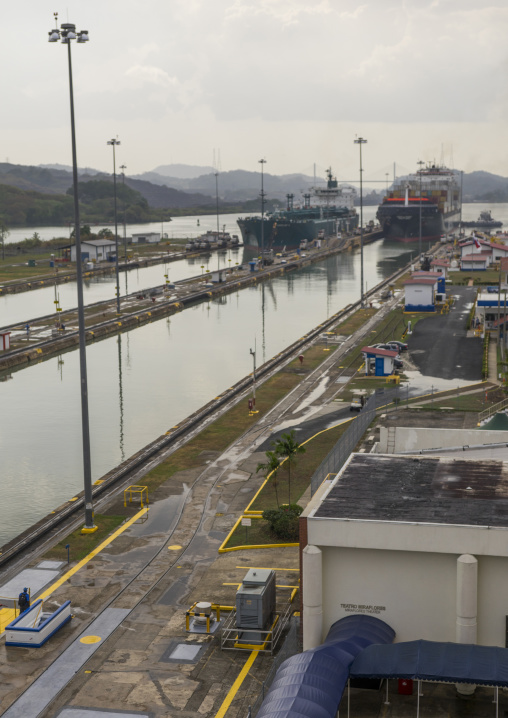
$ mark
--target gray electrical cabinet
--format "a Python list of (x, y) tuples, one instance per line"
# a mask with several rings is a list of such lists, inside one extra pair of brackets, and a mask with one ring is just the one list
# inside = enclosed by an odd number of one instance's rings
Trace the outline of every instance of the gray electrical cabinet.
[(276, 606), (275, 571), (267, 569), (250, 569), (244, 578), (242, 583), (236, 594), (236, 625), (238, 629), (249, 629), (249, 632), (239, 631), (238, 640), (251, 644), (263, 643), (266, 637), (260, 631), (268, 631), (273, 622)]

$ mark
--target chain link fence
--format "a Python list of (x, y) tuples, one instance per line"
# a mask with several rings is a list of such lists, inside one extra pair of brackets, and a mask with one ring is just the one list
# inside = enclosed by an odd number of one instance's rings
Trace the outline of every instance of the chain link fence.
[(376, 390), (369, 398), (360, 412), (322, 462), (312, 477), (311, 482), (311, 496), (315, 493), (328, 474), (334, 474), (338, 473), (363, 436), (368, 427), (374, 419), (378, 408), (387, 404), (398, 401), (400, 394), (400, 387), (389, 387)]

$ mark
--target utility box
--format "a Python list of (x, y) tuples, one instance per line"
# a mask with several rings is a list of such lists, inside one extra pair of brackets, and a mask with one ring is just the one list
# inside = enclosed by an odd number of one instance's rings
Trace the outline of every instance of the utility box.
[(276, 607), (275, 571), (267, 569), (250, 569), (245, 576), (241, 585), (236, 594), (236, 625), (238, 629), (250, 629), (243, 632), (239, 630), (238, 641), (250, 644), (262, 644), (266, 638), (261, 631), (267, 631), (271, 627)]

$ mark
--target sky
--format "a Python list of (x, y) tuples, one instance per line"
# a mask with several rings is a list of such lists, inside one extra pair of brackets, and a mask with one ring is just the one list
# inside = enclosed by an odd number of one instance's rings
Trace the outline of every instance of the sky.
[(126, 164), (126, 175), (138, 174), (164, 164), (219, 165), (218, 170), (259, 170), (259, 159), (266, 159), (265, 171), (275, 174), (312, 173), (315, 162), (319, 173), (330, 164), (340, 180), (352, 181), (359, 176), (359, 145), (353, 139), (363, 136), (362, 159), (365, 182), (384, 182), (388, 176), (417, 170), (417, 161), (436, 162), (468, 172), (481, 169), (508, 177), (508, 42), (508, 3), (504, 0), (312, 0), (88, 0), (68, 0), (60, 8), (55, 0), (27, 0), (15, 3), (2, 2), (0, 160), (18, 164), (71, 163), (69, 89), (66, 45), (46, 41), (58, 10), (58, 23), (71, 22), (90, 33), (88, 44), (72, 44), (78, 164), (111, 172), (112, 150), (106, 140), (118, 137), (117, 164)]

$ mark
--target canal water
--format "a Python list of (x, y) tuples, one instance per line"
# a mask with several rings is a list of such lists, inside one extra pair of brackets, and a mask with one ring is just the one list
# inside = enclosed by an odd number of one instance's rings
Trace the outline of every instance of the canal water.
[[(166, 283), (166, 273), (169, 281), (174, 282), (228, 267), (241, 263), (243, 255), (242, 247), (220, 253), (215, 252), (141, 268), (132, 269), (126, 272), (120, 272), (120, 297)], [(77, 307), (77, 290), (75, 280), (56, 286), (48, 286), (17, 294), (0, 295), (0, 326), (4, 327), (54, 313), (56, 294), (63, 312)], [(115, 299), (116, 278), (113, 264), (111, 274), (86, 278), (84, 282), (84, 300), (86, 304)]]
[[(93, 481), (97, 479), (253, 370), (249, 348), (257, 347), (257, 365), (261, 364), (331, 315), (359, 298), (360, 256), (347, 253), (198, 306), (87, 347)], [(2, 458), (2, 501), (0, 505), (0, 546), (81, 490), (83, 480), (81, 442), (80, 392), (78, 351), (72, 351), (3, 377), (0, 383), (0, 454)], [(411, 246), (379, 241), (365, 248), (365, 280), (369, 288), (410, 260)]]
[[(235, 266), (251, 256), (245, 257), (241, 248), (222, 254), (214, 253), (120, 273), (120, 286), (121, 296), (143, 290), (164, 283), (166, 273), (170, 281), (177, 281), (225, 267)], [(54, 311), (55, 291), (54, 287), (44, 287), (28, 292), (0, 296), (0, 328), (49, 314)], [(216, 229), (216, 215), (205, 215), (201, 217), (193, 216), (176, 218), (170, 224), (174, 237), (186, 237), (195, 236), (209, 229)], [(115, 295), (115, 276), (113, 271), (109, 276), (95, 277), (84, 282), (84, 296), (86, 304), (113, 299)], [(493, 217), (504, 222), (504, 226), (508, 228), (508, 204), (496, 204), (479, 203), (463, 205), (463, 219), (469, 221), (477, 218), (480, 212), (486, 209), (492, 210)], [(58, 286), (57, 291), (61, 308), (65, 311), (77, 307), (76, 282), (69, 282)], [(239, 232), (236, 220), (241, 215), (231, 214), (219, 219), (221, 228), (225, 223), (226, 230), (233, 234)], [(42, 238), (49, 239), (62, 228), (37, 228)], [(364, 222), (366, 223), (375, 218), (377, 207), (370, 206), (364, 208)], [(144, 231), (160, 231), (160, 224), (154, 223), (144, 227)], [(143, 225), (128, 225), (128, 233), (143, 231)], [(13, 230), (9, 240), (21, 232), (25, 236), (29, 229)], [(415, 252), (417, 243), (410, 245)], [(199, 218), (200, 226), (196, 226)]]
[[(217, 217), (215, 213), (210, 215), (174, 217), (171, 222), (156, 222), (145, 224), (126, 224), (126, 233), (128, 237), (135, 233), (149, 232), (150, 231), (164, 233), (169, 241), (173, 238), (194, 238), (208, 230), (217, 230)], [(47, 227), (11, 228), (9, 235), (5, 240), (6, 244), (16, 244), (32, 236), (36, 231), (42, 240), (57, 238), (70, 238), (70, 231), (68, 227), (54, 226)], [(467, 221), (472, 221), (477, 219), (481, 211), (488, 210), (492, 212), (493, 218), (504, 223), (503, 229), (508, 229), (508, 203), (465, 203), (462, 207), (462, 220)], [(219, 214), (219, 227), (232, 234), (240, 235), (237, 219), (243, 217), (246, 213), (238, 214)], [(364, 224), (371, 220), (375, 220), (377, 206), (363, 206)], [(92, 226), (92, 231), (97, 232), (103, 227), (108, 227), (114, 231), (114, 225), (106, 225), (101, 224)], [(123, 238), (123, 225), (119, 224), (118, 234)]]
[[(169, 281), (178, 281), (219, 269), (230, 267), (252, 258), (254, 252), (245, 253), (241, 247), (222, 253), (207, 253), (199, 256), (161, 264), (120, 273), (120, 296), (140, 291), (165, 283), (165, 276), (167, 273)], [(0, 328), (53, 313), (55, 306), (55, 287), (48, 286), (17, 294), (0, 295)], [(116, 278), (112, 266), (112, 274), (86, 279), (84, 283), (84, 300), (86, 304), (113, 299), (115, 295)], [(202, 217), (190, 217), (174, 218), (178, 233), (174, 236), (187, 236), (196, 226), (197, 219), (201, 220), (198, 234), (216, 227), (216, 216), (206, 215)], [(65, 311), (77, 307), (77, 291), (75, 282), (68, 282), (57, 286), (56, 290), (61, 309)], [(236, 221), (239, 215), (227, 215), (226, 230), (233, 234), (238, 232)], [(372, 207), (366, 212), (364, 221), (368, 222), (376, 208)], [(50, 232), (59, 228), (40, 228), (41, 238), (45, 232)], [(136, 231), (140, 227), (130, 226), (129, 231)], [(155, 232), (158, 225), (149, 225)]]

